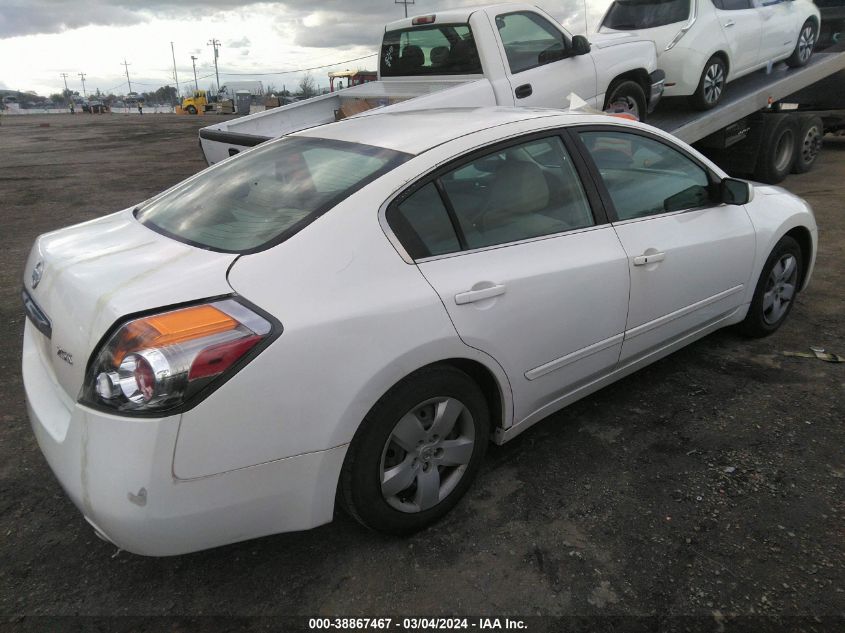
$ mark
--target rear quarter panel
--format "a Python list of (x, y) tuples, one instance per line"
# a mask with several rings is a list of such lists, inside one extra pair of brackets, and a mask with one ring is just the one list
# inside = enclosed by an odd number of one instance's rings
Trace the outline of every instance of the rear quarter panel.
[(391, 387), (414, 370), (440, 360), (457, 357), (477, 360), (488, 366), (503, 386), (508, 382), (493, 360), (461, 343), (440, 300), (413, 264), (405, 263), (385, 235), (378, 221), (379, 207), (395, 191), (418, 173), (412, 161), (353, 195), (286, 242), (272, 249), (240, 258), (230, 271), (229, 282), (235, 291), (278, 318), (284, 327), (281, 337), (199, 406), (183, 414), (174, 459), (174, 475), (185, 480), (348, 444), (371, 407)]

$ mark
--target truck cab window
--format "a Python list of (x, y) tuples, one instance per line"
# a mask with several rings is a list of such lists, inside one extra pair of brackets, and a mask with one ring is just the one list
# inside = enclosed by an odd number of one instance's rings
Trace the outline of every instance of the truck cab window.
[(380, 56), (380, 69), (382, 77), (470, 74), (482, 74), (481, 63), (471, 29), (467, 24), (450, 25), (443, 24), (434, 26), (415, 27), (386, 32), (383, 39)]

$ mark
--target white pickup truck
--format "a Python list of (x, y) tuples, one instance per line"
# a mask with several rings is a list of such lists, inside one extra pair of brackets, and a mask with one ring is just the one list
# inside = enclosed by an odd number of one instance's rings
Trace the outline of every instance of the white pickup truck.
[(396, 110), (489, 105), (566, 108), (573, 93), (592, 107), (617, 112), (627, 112), (642, 120), (652, 110), (663, 93), (664, 73), (656, 68), (656, 51), (653, 42), (630, 33), (594, 34), (591, 42), (582, 36), (573, 36), (545, 12), (531, 5), (507, 3), (440, 12), (401, 20), (386, 25), (379, 55), (379, 80), (244, 117), (215, 124), (200, 130), (200, 144), (207, 162), (213, 164), (261, 142), (305, 128), (328, 123), (378, 107)]

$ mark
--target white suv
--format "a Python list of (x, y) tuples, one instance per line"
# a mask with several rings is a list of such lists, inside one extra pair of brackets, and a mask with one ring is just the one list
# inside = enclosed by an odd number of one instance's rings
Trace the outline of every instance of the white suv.
[(690, 96), (692, 104), (699, 109), (710, 109), (720, 101), (726, 83), (766, 66), (770, 62), (786, 61), (792, 67), (802, 66), (810, 60), (819, 30), (820, 19), (817, 7), (808, 0), (776, 0), (765, 2), (758, 0), (614, 0), (599, 25), (598, 32), (635, 31), (654, 40), (658, 54), (658, 67), (666, 73), (665, 96)]

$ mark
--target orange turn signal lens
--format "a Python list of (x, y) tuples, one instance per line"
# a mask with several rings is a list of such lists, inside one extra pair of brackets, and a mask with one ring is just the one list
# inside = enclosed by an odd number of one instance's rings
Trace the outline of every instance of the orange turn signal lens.
[(239, 325), (235, 319), (211, 305), (201, 305), (136, 320), (127, 325), (124, 336), (114, 351), (113, 362), (118, 367), (126, 354), (131, 351), (146, 347), (158, 347), (191, 340), (233, 330)]

